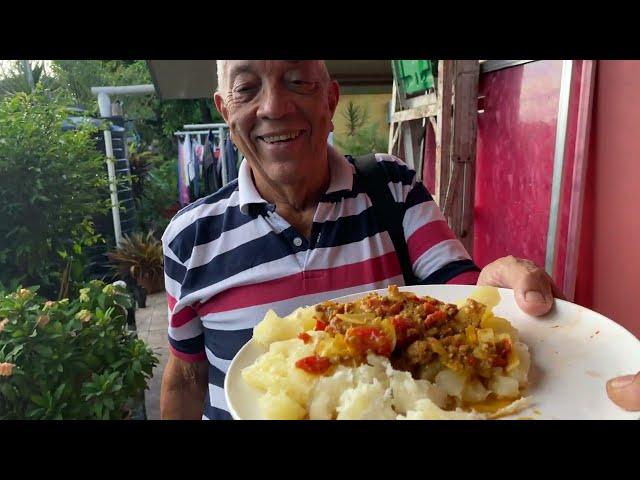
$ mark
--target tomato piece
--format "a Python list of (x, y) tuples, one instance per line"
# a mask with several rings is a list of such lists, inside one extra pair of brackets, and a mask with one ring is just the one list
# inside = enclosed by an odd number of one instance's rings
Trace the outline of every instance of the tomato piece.
[(392, 351), (392, 340), (384, 334), (381, 329), (374, 327), (352, 327), (347, 330), (345, 337), (345, 341), (355, 348), (359, 353), (364, 354), (369, 352), (388, 357)]
[(437, 311), (437, 306), (432, 303), (427, 301), (423, 303), (423, 307), (425, 315), (429, 315)]
[(324, 331), (326, 328), (328, 324), (325, 322), (321, 320), (316, 319), (316, 323), (314, 329), (316, 331)]
[(402, 315), (397, 315), (391, 320), (396, 334), (396, 348), (402, 348), (407, 345), (418, 339), (420, 335), (420, 333), (412, 322)]
[(308, 344), (312, 339), (312, 337), (308, 334), (305, 332), (303, 332), (298, 335), (298, 338), (302, 340), (305, 344)]
[(395, 315), (399, 313), (403, 310), (404, 306), (404, 302), (397, 302), (385, 311), (389, 315)]
[(425, 328), (429, 328), (441, 322), (447, 318), (446, 312), (442, 311), (443, 310), (439, 310), (427, 315), (426, 319), (424, 323)]
[(324, 374), (331, 366), (330, 358), (314, 355), (306, 357), (302, 358), (295, 362), (295, 366), (309, 373), (314, 374)]
[(510, 341), (506, 338), (496, 344), (496, 352), (497, 356), (492, 360), (492, 366), (497, 367), (504, 367), (508, 365), (508, 356), (511, 351), (512, 346)]

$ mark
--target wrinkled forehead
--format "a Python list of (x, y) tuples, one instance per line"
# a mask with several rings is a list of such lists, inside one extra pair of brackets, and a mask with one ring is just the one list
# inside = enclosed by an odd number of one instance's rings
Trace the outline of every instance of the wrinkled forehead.
[(292, 69), (301, 69), (310, 73), (315, 73), (319, 75), (324, 79), (328, 80), (329, 76), (324, 60), (223, 60), (218, 62), (218, 74), (219, 84), (229, 86), (238, 75), (242, 73), (250, 73), (259, 74), (283, 72)]

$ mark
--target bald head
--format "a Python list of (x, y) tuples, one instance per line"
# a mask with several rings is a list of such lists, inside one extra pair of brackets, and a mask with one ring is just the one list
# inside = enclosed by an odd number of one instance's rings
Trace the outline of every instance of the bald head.
[[(217, 91), (223, 93), (227, 92), (229, 88), (228, 81), (228, 73), (230, 60), (216, 60), (217, 72)], [(330, 81), (330, 76), (324, 60), (314, 60), (319, 63), (324, 77), (323, 79), (326, 83)]]

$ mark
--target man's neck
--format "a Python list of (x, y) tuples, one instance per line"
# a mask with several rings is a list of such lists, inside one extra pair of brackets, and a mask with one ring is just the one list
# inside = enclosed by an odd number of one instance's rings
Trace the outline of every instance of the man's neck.
[(327, 191), (330, 181), (330, 172), (328, 158), (323, 162), (319, 162), (320, 168), (316, 168), (305, 178), (291, 184), (278, 183), (268, 178), (260, 172), (252, 170), (252, 178), (259, 193), (266, 201), (275, 205), (278, 213), (302, 234), (309, 238), (314, 214), (321, 197)]

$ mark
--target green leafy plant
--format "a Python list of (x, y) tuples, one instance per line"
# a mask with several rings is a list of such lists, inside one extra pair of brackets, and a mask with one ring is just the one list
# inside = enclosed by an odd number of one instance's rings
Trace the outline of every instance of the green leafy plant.
[(383, 152), (387, 150), (387, 140), (378, 134), (378, 125), (375, 123), (367, 124), (369, 117), (369, 112), (366, 106), (357, 105), (350, 101), (341, 113), (342, 116), (345, 120), (346, 131), (344, 136), (336, 136), (335, 142), (338, 147), (346, 154), (357, 156), (372, 153)]
[(135, 279), (138, 285), (146, 289), (148, 293), (153, 293), (161, 290), (164, 286), (163, 255), (162, 244), (154, 235), (154, 231), (149, 231), (146, 235), (139, 233), (135, 233), (130, 236), (125, 236), (123, 240), (117, 249), (106, 254), (113, 265), (113, 268), (123, 276), (129, 275)]
[(2, 75), (0, 79), (0, 97), (12, 96), (17, 93), (21, 92), (30, 94), (36, 85), (52, 90), (58, 87), (56, 80), (47, 74), (43, 63), (31, 63), (31, 61), (13, 61), (5, 68), (0, 68)]
[(369, 116), (368, 108), (356, 104), (350, 100), (346, 107), (341, 113), (346, 123), (347, 132), (345, 133), (349, 136), (353, 136), (365, 125), (368, 120)]
[(32, 94), (20, 93), (0, 101), (0, 216), (0, 281), (7, 289), (15, 289), (17, 285), (39, 285), (41, 294), (50, 299), (61, 298), (75, 291), (85, 279), (85, 271), (88, 264), (87, 248), (102, 240), (95, 232), (93, 222), (94, 217), (109, 208), (108, 182), (103, 156), (95, 149), (94, 138), (97, 129), (89, 125), (81, 125), (75, 130), (63, 131), (63, 123), (68, 117), (69, 98), (59, 92), (55, 95), (38, 85)]
[(73, 300), (48, 301), (36, 294), (37, 288), (20, 289), (0, 297), (0, 419), (124, 419), (127, 415), (127, 411), (146, 388), (158, 359), (146, 344), (127, 329), (127, 308), (131, 308), (131, 299), (124, 288), (93, 280), (80, 290), (79, 297)]
[(128, 150), (128, 157), (130, 168), (133, 198), (137, 203), (141, 202), (148, 176), (158, 156), (158, 155), (142, 146), (130, 144)]
[(161, 234), (166, 228), (175, 211), (172, 211), (172, 206), (177, 203), (177, 171), (175, 159), (158, 158), (154, 163), (146, 178), (144, 189), (140, 200), (137, 204), (137, 226), (138, 230), (143, 231), (153, 230), (157, 234)]

